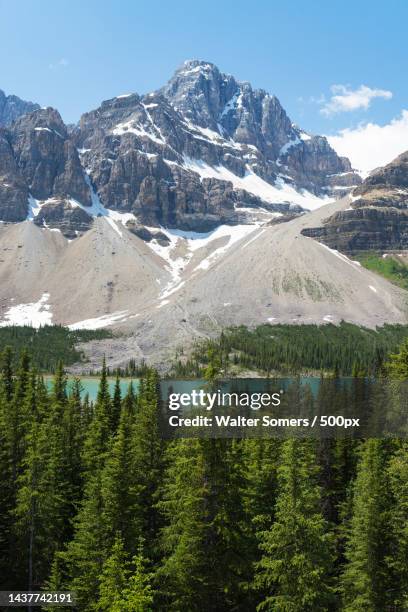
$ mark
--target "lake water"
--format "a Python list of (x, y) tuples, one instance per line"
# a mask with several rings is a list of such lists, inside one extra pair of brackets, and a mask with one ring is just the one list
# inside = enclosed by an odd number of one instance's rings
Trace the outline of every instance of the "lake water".
[[(311, 422), (317, 413), (329, 416), (337, 422), (335, 427), (318, 427), (309, 434), (330, 437), (340, 435), (363, 437), (408, 437), (408, 381), (400, 382), (398, 387), (388, 385), (382, 380), (344, 378), (332, 379), (324, 379), (322, 388), (322, 379), (317, 377), (284, 377), (269, 379), (229, 379), (210, 386), (207, 381), (198, 379), (181, 380), (171, 379), (161, 381), (161, 395), (164, 402), (161, 412), (163, 437), (174, 437), (174, 428), (170, 431), (166, 419), (175, 409), (170, 410), (166, 401), (171, 393), (191, 395), (192, 391), (201, 389), (213, 395), (217, 391), (229, 394), (235, 393), (253, 395), (280, 393), (282, 401), (278, 408), (273, 410), (281, 417), (308, 417)], [(97, 397), (99, 382), (97, 377), (82, 377), (81, 381), (83, 398), (86, 393), (93, 402)], [(139, 379), (120, 379), (121, 393), (124, 398), (131, 382), (136, 393), (139, 386)], [(227, 428), (222, 428), (221, 434), (216, 431), (213, 437), (247, 437), (235, 427), (231, 431)], [(356, 419), (361, 422), (361, 426), (344, 429), (341, 423), (338, 427), (337, 418), (354, 423)], [(243, 416), (253, 416), (253, 409), (231, 404), (232, 411), (243, 410)], [(186, 415), (193, 407), (190, 402), (180, 404), (181, 411), (177, 414)], [(113, 396), (115, 378), (108, 378), (108, 385)], [(181, 435), (185, 436), (196, 435), (193, 429), (186, 432), (180, 429)], [(46, 377), (47, 388), (52, 389), (53, 377)], [(223, 403), (214, 407), (214, 412), (226, 406), (223, 400), (217, 399)], [(68, 381), (68, 391), (73, 381), (71, 377)], [(299, 387), (295, 385), (290, 388), (297, 381), (301, 382)], [(206, 405), (202, 409), (207, 416)], [(277, 434), (272, 427), (272, 435)], [(255, 431), (255, 437), (260, 433)]]
[[(277, 391), (281, 390), (286, 390), (295, 379), (292, 377), (265, 379), (258, 378), (248, 379), (230, 379), (227, 381), (220, 381), (217, 387), (223, 391), (231, 390), (231, 386), (238, 387), (241, 392), (255, 393), (267, 391), (271, 388)], [(202, 388), (209, 384), (203, 379), (196, 379), (182, 380), (170, 379), (161, 381), (162, 397), (167, 397), (169, 393), (175, 392), (182, 393), (189, 393), (193, 390)], [(99, 378), (95, 377), (81, 377), (82, 393), (82, 397), (88, 394), (90, 400), (96, 400), (99, 384)], [(313, 394), (317, 394), (320, 383), (320, 378), (316, 377), (302, 377), (300, 380), (302, 385), (309, 385)], [(139, 385), (139, 379), (122, 378), (120, 382), (122, 397), (126, 395), (130, 383), (132, 383), (136, 393)], [(113, 395), (115, 383), (115, 378), (109, 378), (108, 382), (111, 395)], [(52, 389), (53, 382), (53, 377), (46, 377), (45, 380), (48, 389)], [(69, 377), (68, 384), (68, 390), (70, 389), (73, 379)]]
[[(83, 398), (87, 394), (89, 395), (89, 399), (93, 401), (96, 399), (99, 385), (99, 378), (83, 377), (81, 380), (82, 392), (81, 394)], [(128, 389), (131, 382), (136, 393), (140, 382), (138, 379), (132, 379), (126, 378), (124, 379), (120, 379), (120, 385), (122, 397), (126, 396)], [(110, 393), (113, 395), (116, 378), (109, 378), (108, 381)], [(47, 388), (51, 391), (53, 384), (53, 377), (46, 377), (45, 380)], [(68, 392), (72, 385), (73, 379), (69, 378), (68, 381)]]

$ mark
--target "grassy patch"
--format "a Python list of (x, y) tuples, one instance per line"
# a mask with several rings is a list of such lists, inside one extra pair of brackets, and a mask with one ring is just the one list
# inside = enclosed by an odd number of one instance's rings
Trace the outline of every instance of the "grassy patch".
[(356, 258), (365, 268), (378, 274), (404, 289), (408, 290), (408, 265), (399, 260), (396, 256), (389, 255), (385, 258), (375, 253), (367, 253)]

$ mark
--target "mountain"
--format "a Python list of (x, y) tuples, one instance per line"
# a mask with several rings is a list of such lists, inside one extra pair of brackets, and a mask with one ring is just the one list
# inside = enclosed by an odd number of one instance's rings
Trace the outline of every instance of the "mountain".
[(51, 108), (41, 109), (21, 117), (1, 133), (0, 182), (0, 221), (17, 222), (32, 216), (35, 223), (63, 231), (70, 239), (89, 229), (95, 214), (108, 214), (106, 210), (127, 215), (126, 220), (139, 235), (146, 235), (145, 227), (166, 227), (205, 232), (223, 224), (237, 224), (251, 220), (262, 211), (278, 214), (316, 208), (329, 199), (343, 195), (361, 180), (351, 168), (349, 161), (338, 157), (325, 138), (308, 134), (292, 124), (277, 98), (221, 73), (215, 65), (191, 60), (185, 63), (160, 91), (143, 96), (129, 93), (104, 102), (99, 108), (83, 115), (77, 127), (67, 129), (57, 111)]
[(0, 127), (3, 126), (9, 125), (16, 119), (25, 114), (40, 108), (39, 105), (31, 102), (25, 101), (16, 96), (12, 95), (6, 96), (5, 92), (0, 89)]
[[(87, 349), (91, 366), (105, 353), (109, 366), (122, 364), (131, 358), (144, 358), (159, 365), (166, 364), (179, 346), (189, 346), (196, 338), (217, 335), (226, 325), (274, 323), (336, 323), (343, 319), (372, 327), (387, 322), (407, 322), (407, 293), (358, 265), (355, 261), (314, 239), (327, 220), (358, 212), (360, 204), (379, 194), (395, 202), (405, 187), (398, 168), (383, 171), (363, 183), (346, 160), (337, 156), (324, 137), (313, 136), (293, 125), (276, 97), (221, 73), (212, 63), (191, 61), (185, 63), (162, 89), (147, 95), (127, 94), (103, 102), (100, 107), (83, 115), (77, 126), (66, 126), (57, 110), (46, 107), (21, 116), (0, 131), (0, 325), (59, 323), (75, 329), (109, 327), (121, 333), (108, 340), (91, 343)], [(404, 210), (393, 205), (381, 210)]]
[(361, 251), (373, 250), (382, 252), (408, 249), (408, 152), (405, 152), (383, 168), (379, 168), (368, 176), (362, 184), (354, 190), (350, 207), (346, 210), (337, 212), (333, 215), (325, 219), (322, 226), (305, 230), (303, 234), (315, 238), (329, 246), (345, 253), (355, 253)]
[(206, 234), (163, 229), (168, 242), (146, 241), (133, 234), (121, 223), (109, 217), (97, 218), (90, 230), (69, 241), (58, 231), (42, 228), (30, 222), (0, 225), (1, 254), (0, 271), (1, 297), (1, 325), (58, 323), (69, 325), (72, 329), (108, 327), (120, 333), (112, 339), (92, 342), (86, 349), (91, 367), (104, 355), (111, 366), (122, 364), (131, 358), (144, 359), (163, 367), (182, 345), (187, 351), (196, 338), (218, 335), (225, 326), (242, 324), (251, 326), (264, 323), (335, 323), (344, 320), (371, 327), (386, 323), (404, 323), (407, 319), (407, 293), (335, 251), (302, 234), (303, 229), (321, 224), (322, 219), (349, 207), (348, 197), (285, 223), (268, 222), (250, 225), (222, 226)]
[(333, 194), (337, 196), (347, 192), (347, 187), (360, 182), (347, 159), (338, 157), (325, 138), (308, 134), (292, 123), (277, 98), (260, 89), (254, 91), (249, 83), (236, 81), (233, 76), (223, 74), (211, 63), (193, 60), (185, 62), (161, 91), (184, 116), (194, 125), (210, 129), (221, 136), (252, 149), (254, 156), (248, 156), (249, 165), (263, 177), (273, 181), (278, 177), (288, 181), (299, 189), (306, 189), (317, 195)]

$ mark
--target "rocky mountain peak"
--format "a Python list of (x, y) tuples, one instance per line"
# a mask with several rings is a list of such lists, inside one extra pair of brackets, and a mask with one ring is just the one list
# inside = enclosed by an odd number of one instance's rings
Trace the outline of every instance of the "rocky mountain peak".
[[(294, 127), (277, 97), (261, 89), (253, 89), (250, 83), (236, 80), (233, 76), (222, 73), (213, 63), (196, 60), (187, 60), (175, 73), (161, 92), (191, 123), (204, 128), (208, 128), (221, 135), (236, 142), (255, 147), (270, 160), (278, 161), (284, 147), (301, 141), (300, 130)], [(338, 172), (343, 171), (340, 161)]]
[(187, 118), (197, 125), (219, 131), (219, 120), (225, 106), (238, 90), (239, 86), (236, 80), (230, 75), (222, 74), (213, 63), (196, 60), (188, 60), (178, 69), (170, 80), (160, 91), (170, 100), (175, 108), (185, 114)]
[(25, 101), (14, 95), (6, 95), (4, 91), (0, 89), (0, 126), (8, 126), (19, 117), (23, 115), (39, 108), (39, 105), (29, 101)]
[(253, 221), (260, 214), (294, 213), (320, 205), (329, 196), (339, 196), (360, 182), (348, 162), (338, 157), (325, 138), (312, 136), (293, 125), (277, 97), (221, 72), (213, 63), (190, 59), (182, 65), (163, 88), (147, 95), (127, 93), (105, 101), (96, 109), (84, 114), (77, 126), (67, 129), (57, 110), (50, 108), (38, 109), (19, 118), (6, 130), (1, 163), (8, 167), (2, 200), (4, 213), (0, 210), (0, 219), (10, 219), (10, 185), (20, 184), (17, 221), (26, 218), (27, 194), (38, 203), (35, 222), (51, 227), (63, 228), (67, 235), (83, 230), (88, 222), (84, 214), (97, 215), (102, 210), (132, 217), (135, 223), (204, 232), (223, 224), (239, 224)]

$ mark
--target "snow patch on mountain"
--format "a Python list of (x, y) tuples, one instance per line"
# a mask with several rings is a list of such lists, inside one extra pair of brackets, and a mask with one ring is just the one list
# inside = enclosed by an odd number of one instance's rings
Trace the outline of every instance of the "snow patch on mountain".
[(256, 174), (247, 165), (246, 174), (242, 177), (238, 176), (224, 166), (212, 166), (202, 160), (199, 160), (184, 156), (184, 167), (198, 174), (202, 178), (213, 178), (231, 182), (234, 188), (245, 190), (270, 203), (286, 203), (297, 204), (309, 210), (314, 210), (325, 204), (332, 202), (333, 200), (327, 196), (323, 197), (319, 197), (305, 190), (297, 191), (285, 182), (282, 177), (278, 177), (274, 186), (264, 180)]
[(223, 109), (220, 115), (220, 119), (221, 119), (237, 108), (242, 108), (242, 92), (239, 88), (237, 91), (232, 97), (226, 104)]
[(204, 259), (196, 266), (196, 270), (200, 269), (207, 270), (214, 261), (224, 254), (234, 244), (253, 232), (257, 229), (257, 225), (238, 225), (234, 227), (234, 231), (231, 232), (231, 226), (220, 226), (222, 229), (221, 236), (225, 236), (228, 238), (228, 242), (223, 246), (216, 249), (210, 255)]
[(86, 206), (72, 198), (69, 200), (71, 205), (75, 207), (79, 207), (86, 212), (89, 216), (96, 217), (104, 217), (118, 235), (122, 237), (123, 234), (118, 225), (118, 223), (125, 225), (130, 220), (136, 220), (134, 213), (122, 213), (111, 209), (105, 208), (101, 202), (99, 197), (92, 185), (89, 175), (85, 173), (85, 179), (89, 187), (91, 194), (91, 198), (92, 206)]
[(350, 259), (345, 255), (344, 254), (339, 252), (338, 250), (333, 249), (322, 243), (318, 242), (316, 243), (327, 250), (344, 262), (358, 269), (362, 267), (361, 266), (360, 262), (357, 262)]
[[(166, 247), (153, 240), (146, 244), (166, 262), (166, 268), (172, 277), (160, 295), (161, 300), (165, 299), (183, 286), (182, 276), (186, 267), (190, 262), (196, 251), (207, 247), (216, 240), (225, 239), (225, 244), (215, 249), (206, 257), (199, 262), (194, 271), (207, 269), (234, 244), (259, 228), (260, 223), (249, 225), (221, 225), (211, 231), (204, 233), (174, 229), (159, 228), (169, 239), (169, 243)], [(176, 251), (184, 253), (176, 256)], [(147, 228), (153, 230), (158, 228)]]
[(0, 322), (0, 327), (13, 326), (13, 325), (22, 326), (30, 326), (36, 328), (46, 325), (51, 325), (53, 316), (50, 310), (51, 306), (47, 303), (49, 298), (49, 293), (44, 293), (37, 302), (27, 303), (23, 303), (9, 308), (4, 315), (4, 320)]
[(30, 195), (29, 194), (28, 201), (28, 212), (26, 220), (31, 221), (33, 221), (35, 217), (40, 213), (41, 207), (40, 201), (34, 198)]
[[(162, 137), (150, 131), (147, 131), (145, 127), (141, 123), (137, 123), (133, 120), (128, 120), (130, 121), (118, 123), (116, 127), (112, 129), (112, 134), (121, 136), (130, 133), (140, 137), (144, 137), (149, 139), (158, 144), (164, 145), (166, 144)], [(154, 126), (153, 122), (152, 124), (153, 128)]]
[(280, 150), (279, 157), (283, 156), (284, 155), (288, 152), (290, 148), (294, 147), (302, 143), (301, 139), (297, 137), (293, 138), (295, 139), (290, 140), (284, 145), (282, 146)]
[(127, 319), (129, 311), (128, 310), (124, 310), (100, 316), (101, 317), (92, 318), (76, 322), (67, 326), (71, 330), (100, 329), (114, 324), (115, 323), (121, 322)]

